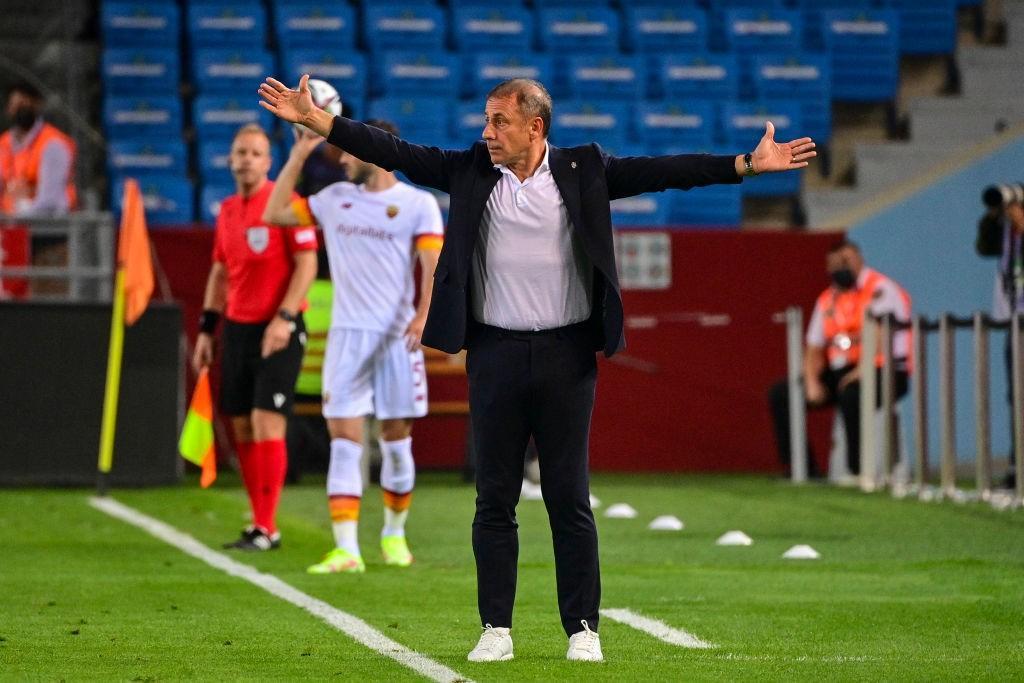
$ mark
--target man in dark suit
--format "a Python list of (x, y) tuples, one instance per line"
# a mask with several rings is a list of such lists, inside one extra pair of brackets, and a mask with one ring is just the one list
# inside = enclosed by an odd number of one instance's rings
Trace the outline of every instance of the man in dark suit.
[(447, 235), (435, 274), (432, 300), (422, 342), (452, 354), (466, 347), (472, 427), (477, 456), (477, 499), (472, 541), (477, 565), (479, 611), (484, 631), (469, 657), (471, 661), (509, 660), (513, 655), (510, 633), (516, 584), (518, 545), (516, 515), (527, 442), (532, 434), (539, 452), (543, 492), (553, 536), (561, 624), (569, 638), (568, 660), (603, 661), (598, 632), (600, 585), (596, 527), (589, 502), (588, 442), (596, 379), (596, 350), (610, 356), (624, 347), (623, 310), (615, 266), (609, 200), (648, 192), (738, 182), (746, 175), (803, 168), (816, 153), (809, 137), (776, 144), (771, 122), (757, 148), (750, 154), (734, 156), (689, 155), (623, 158), (609, 157), (596, 144), (564, 149), (547, 144), (553, 104), (542, 84), (519, 78), (497, 85), (486, 98), (484, 138), (463, 152), (414, 145), (377, 129), (314, 108), (304, 75), (296, 91), (269, 77), (261, 87), (262, 106), (287, 121), (300, 122), (358, 158), (390, 170), (401, 170), (411, 182), (451, 193)]

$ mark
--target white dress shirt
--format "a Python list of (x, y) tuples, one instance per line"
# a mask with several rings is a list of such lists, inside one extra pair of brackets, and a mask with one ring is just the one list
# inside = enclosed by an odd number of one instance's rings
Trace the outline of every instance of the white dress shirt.
[(502, 174), (486, 204), (472, 261), (471, 284), (473, 315), (478, 322), (508, 330), (531, 331), (557, 328), (586, 320), (590, 316), (592, 304), (592, 267), (572, 224), (549, 166), (549, 146), (543, 160), (532, 176), (521, 182), (506, 166), (494, 165)]

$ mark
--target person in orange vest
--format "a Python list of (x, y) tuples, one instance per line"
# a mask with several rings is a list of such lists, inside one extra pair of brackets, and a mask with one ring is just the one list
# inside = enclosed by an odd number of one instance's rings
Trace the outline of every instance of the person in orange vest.
[[(861, 333), (865, 308), (875, 315), (893, 314), (898, 321), (909, 322), (911, 314), (911, 299), (904, 289), (890, 278), (866, 266), (860, 248), (852, 241), (844, 240), (831, 247), (827, 256), (827, 270), (832, 284), (817, 298), (805, 338), (804, 369), (803, 379), (805, 398), (809, 408), (837, 405), (844, 421), (849, 472), (858, 475), (860, 460), (860, 381)], [(789, 396), (788, 383), (784, 380), (773, 385), (768, 394), (780, 460), (788, 466), (790, 455)], [(909, 330), (894, 333), (895, 382), (897, 397), (905, 396), (908, 386), (911, 342)], [(809, 476), (819, 476), (813, 455), (809, 452)], [(880, 377), (882, 357), (879, 353), (875, 364)]]
[(11, 126), (0, 137), (0, 212), (8, 215), (21, 216), (61, 214), (76, 208), (77, 200), (73, 177), (75, 164), (76, 146), (72, 139), (42, 118), (44, 99), (40, 91), (28, 83), (18, 83), (8, 91), (5, 111)]

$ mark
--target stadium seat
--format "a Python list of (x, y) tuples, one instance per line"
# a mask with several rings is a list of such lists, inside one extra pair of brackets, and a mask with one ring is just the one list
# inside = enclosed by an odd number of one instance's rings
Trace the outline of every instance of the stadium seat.
[(302, 48), (312, 48), (324, 50), (352, 50), (356, 44), (357, 27), (354, 8), (340, 2), (290, 0), (274, 6), (275, 27), (278, 44), (281, 48), (290, 50)]
[[(788, 100), (783, 102), (728, 103), (723, 106), (722, 117), (725, 148), (740, 151), (753, 150), (764, 134), (766, 121), (771, 121), (776, 128), (775, 139), (780, 142), (786, 142), (804, 134), (800, 105)], [(798, 194), (801, 186), (802, 173), (774, 173), (746, 179), (742, 185), (744, 196), (782, 196)]]
[(297, 83), (303, 74), (328, 82), (337, 90), (343, 102), (364, 100), (366, 93), (369, 69), (365, 56), (361, 53), (350, 50), (331, 48), (308, 47), (283, 50), (281, 57), (281, 69), (286, 81), (291, 84)]
[(177, 49), (163, 48), (109, 48), (104, 50), (102, 56), (101, 75), (106, 94), (140, 95), (144, 94), (165, 95), (177, 93), (180, 79), (179, 55)]
[(167, 2), (161, 3), (148, 2), (144, 0), (101, 2), (100, 20), (103, 43), (106, 48), (135, 46), (154, 47), (177, 47), (180, 39), (180, 10), (176, 4)]
[(739, 228), (742, 222), (743, 205), (742, 196), (742, 185), (715, 185), (704, 187), (699, 187), (684, 191), (669, 192), (668, 223), (675, 226), (710, 228)]
[(577, 7), (539, 8), (538, 13), (539, 34), (542, 48), (556, 54), (571, 54), (577, 52), (617, 53), (619, 49), (620, 25), (618, 12), (606, 7), (592, 7), (588, 4)]
[(677, 103), (667, 102), (645, 102), (636, 106), (635, 111), (634, 127), (637, 140), (653, 153), (665, 153), (656, 150), (660, 147), (674, 146), (692, 150), (708, 148), (714, 143), (717, 128), (718, 114), (715, 102), (694, 100)]
[(599, 98), (592, 100), (571, 100), (559, 103), (553, 114), (551, 137), (553, 144), (562, 147), (567, 147), (586, 144), (594, 142), (611, 147), (621, 147), (627, 144), (629, 124), (629, 106), (622, 102), (616, 102)]
[(782, 53), (789, 54), (799, 51), (803, 38), (802, 13), (793, 10), (740, 8), (726, 11), (724, 15), (724, 48), (736, 54), (740, 69), (739, 94), (741, 98), (748, 99), (754, 96), (753, 75), (753, 61), (756, 56)]
[(899, 79), (899, 18), (895, 10), (828, 10), (822, 14), (823, 32), (826, 45), (832, 56), (832, 96), (834, 100), (851, 101), (890, 101), (896, 97)]
[(878, 6), (879, 0), (791, 0), (795, 7), (801, 11), (804, 17), (804, 46), (806, 50), (820, 52), (825, 50), (825, 40), (823, 32), (823, 19), (822, 15), (824, 11), (836, 9), (843, 10), (868, 10)]
[(450, 133), (453, 139), (463, 146), (468, 146), (481, 139), (485, 121), (483, 110), (483, 103), (473, 101), (461, 103), (453, 110)]
[(647, 7), (632, 5), (625, 7), (624, 17), (625, 21), (625, 49), (648, 54), (660, 54), (678, 52), (688, 52), (699, 53), (707, 50), (707, 17), (704, 11), (696, 7), (679, 7), (674, 4), (660, 7), (651, 6)]
[(210, 225), (214, 225), (220, 210), (221, 202), (230, 195), (235, 193), (236, 187), (232, 184), (208, 183), (203, 185), (200, 193), (199, 208), (199, 220)]
[(738, 96), (739, 71), (735, 55), (708, 53), (706, 54), (676, 55), (665, 56), (659, 59), (654, 78), (655, 95), (675, 100), (706, 99), (721, 101), (735, 100)]
[(885, 5), (897, 11), (900, 17), (900, 50), (902, 54), (952, 54), (956, 47), (957, 17), (957, 0), (886, 0)]
[[(206, 137), (199, 140), (196, 146), (196, 157), (199, 174), (204, 183), (224, 185), (232, 183), (229, 158), (233, 136), (223, 137)], [(272, 163), (269, 177), (274, 178), (286, 159), (291, 145), (272, 145), (271, 150)]]
[(231, 138), (240, 127), (250, 123), (257, 123), (269, 132), (273, 131), (275, 118), (270, 112), (259, 106), (255, 98), (250, 96), (237, 97), (229, 95), (199, 95), (192, 102), (192, 119), (198, 139), (213, 138)]
[(378, 118), (387, 120), (397, 125), (403, 138), (415, 143), (434, 146), (440, 146), (449, 142), (448, 119), (452, 104), (450, 98), (440, 97), (388, 97), (371, 100), (368, 106), (368, 118)]
[[(147, 225), (152, 228), (167, 225), (183, 225), (192, 223), (194, 219), (194, 189), (191, 181), (182, 175), (149, 175), (139, 178), (140, 189), (142, 193)], [(122, 208), (123, 194), (117, 191), (111, 202), (119, 212)], [(110, 188), (120, 188), (123, 184), (124, 176), (111, 176)]]
[(239, 96), (253, 96), (266, 75), (275, 73), (274, 60), (270, 53), (261, 49), (204, 48), (195, 51), (192, 58), (193, 83), (200, 93), (208, 94), (212, 93), (235, 94)]
[(365, 43), (371, 51), (390, 50), (443, 50), (446, 32), (446, 19), (444, 11), (437, 5), (409, 3), (373, 3), (363, 9), (363, 35)]
[(193, 48), (216, 47), (245, 47), (259, 49), (266, 44), (266, 15), (261, 3), (219, 0), (197, 2), (189, 2), (187, 8), (187, 30), (190, 43)]
[(756, 56), (753, 61), (753, 83), (755, 98), (778, 101), (789, 98), (801, 106), (803, 129), (801, 134), (813, 137), (818, 144), (826, 144), (831, 137), (831, 65), (829, 57), (822, 54), (803, 53), (788, 55), (783, 54)]
[(461, 62), (458, 56), (447, 51), (389, 51), (375, 56), (375, 76), (371, 84), (371, 94), (381, 95), (422, 96), (440, 96), (457, 97), (461, 87)]
[(452, 16), (452, 35), (454, 44), (457, 49), (465, 52), (480, 50), (508, 50), (527, 51), (532, 48), (534, 29), (534, 14), (522, 6), (503, 7), (475, 6), (453, 7)]
[(606, 98), (636, 100), (641, 98), (647, 86), (645, 62), (641, 57), (633, 55), (610, 55), (598, 57), (594, 55), (576, 55), (568, 58), (566, 65), (566, 83), (569, 96), (575, 98)]
[(136, 140), (113, 141), (108, 144), (107, 163), (110, 175), (137, 177), (152, 175), (186, 174), (186, 149), (180, 140), (164, 140)]
[(465, 94), (470, 97), (482, 97), (497, 84), (510, 78), (529, 78), (548, 84), (553, 80), (553, 57), (539, 53), (495, 53), (485, 52), (472, 55), (467, 66), (466, 81), (468, 90)]
[(663, 226), (666, 222), (668, 215), (668, 196), (664, 193), (649, 193), (641, 195), (611, 200), (610, 205), (612, 223), (615, 228), (653, 227)]
[(122, 140), (137, 139), (166, 139), (181, 136), (183, 120), (181, 98), (174, 96), (143, 96), (112, 96), (104, 98), (103, 111), (103, 123), (108, 138)]

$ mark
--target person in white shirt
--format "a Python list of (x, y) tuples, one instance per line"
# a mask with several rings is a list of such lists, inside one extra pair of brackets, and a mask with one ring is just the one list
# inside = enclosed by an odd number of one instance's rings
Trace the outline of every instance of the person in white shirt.
[[(386, 515), (380, 543), (386, 565), (409, 566), (413, 559), (405, 538), (405, 527), (415, 479), (411, 432), (414, 419), (427, 413), (427, 391), (424, 360), (420, 342), (431, 298), (431, 284), (443, 240), (443, 225), (437, 201), (430, 193), (399, 181), (393, 173), (342, 152), (339, 159), (351, 182), (337, 182), (306, 199), (291, 200), (291, 193), (304, 163), (323, 138), (302, 133), (297, 139), (267, 205), (264, 219), (280, 225), (318, 224), (323, 231), (334, 288), (334, 298), (323, 373), (323, 412), (332, 439), (327, 491), (336, 547), (307, 571), (316, 574), (365, 572), (365, 565), (356, 539), (362, 489), (361, 460), (365, 416), (372, 413), (381, 421), (381, 485)], [(413, 307), (415, 257), (421, 265), (420, 301)], [(395, 134), (395, 127), (386, 121), (368, 121), (370, 125)]]

